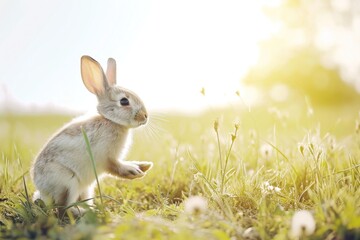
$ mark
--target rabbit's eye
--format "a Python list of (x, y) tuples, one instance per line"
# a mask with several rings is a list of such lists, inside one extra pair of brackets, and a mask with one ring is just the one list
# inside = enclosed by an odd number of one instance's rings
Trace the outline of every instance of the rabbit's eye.
[(123, 98), (120, 100), (120, 104), (123, 106), (128, 106), (129, 104), (129, 100), (127, 98)]

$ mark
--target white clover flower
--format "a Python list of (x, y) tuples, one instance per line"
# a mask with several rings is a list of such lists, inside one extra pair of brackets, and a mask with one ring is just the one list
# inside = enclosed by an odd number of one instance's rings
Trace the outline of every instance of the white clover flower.
[(300, 210), (293, 215), (291, 223), (291, 236), (296, 239), (300, 239), (299, 238), (304, 236), (308, 236), (314, 233), (316, 226), (316, 224), (314, 218), (310, 212), (306, 210)]
[(184, 209), (186, 213), (194, 215), (198, 215), (207, 211), (208, 205), (207, 199), (203, 197), (199, 196), (192, 196), (185, 200), (184, 207)]

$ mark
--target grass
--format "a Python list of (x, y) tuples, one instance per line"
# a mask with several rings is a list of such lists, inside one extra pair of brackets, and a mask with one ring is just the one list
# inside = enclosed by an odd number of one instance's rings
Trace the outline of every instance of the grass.
[[(135, 131), (133, 144), (127, 159), (154, 161), (154, 167), (143, 179), (131, 181), (109, 178), (101, 180), (96, 194), (101, 200), (81, 219), (58, 220), (52, 208), (44, 205), (41, 201), (32, 202), (31, 196), (35, 189), (30, 177), (29, 170), (34, 157), (49, 137), (72, 117), (57, 115), (0, 115), (0, 238), (96, 239), (290, 239), (291, 219), (295, 212), (302, 209), (310, 211), (316, 222), (316, 229), (309, 239), (360, 239), (360, 105), (316, 107), (310, 111), (307, 103), (294, 103), (285, 105), (258, 106), (249, 111), (234, 106), (228, 109), (211, 110), (195, 116), (172, 114), (165, 116), (167, 122), (157, 122), (159, 129), (156, 134), (151, 134), (144, 128)], [(192, 202), (191, 196), (200, 196), (208, 203), (207, 207), (195, 205), (200, 203)], [(192, 207), (194, 211), (184, 210), (185, 206)]]

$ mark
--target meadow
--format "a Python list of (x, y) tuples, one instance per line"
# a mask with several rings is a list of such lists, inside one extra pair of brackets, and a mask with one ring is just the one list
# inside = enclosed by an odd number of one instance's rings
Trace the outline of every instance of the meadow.
[[(39, 202), (33, 203), (32, 198), (34, 188), (29, 172), (32, 161), (42, 146), (51, 135), (73, 117), (53, 114), (1, 114), (0, 122), (0, 238), (35, 239), (227, 239), (360, 239), (360, 104), (356, 103), (344, 105), (320, 106), (311, 106), (305, 101), (298, 100), (291, 103), (279, 104), (270, 103), (249, 108), (235, 105), (225, 109), (212, 109), (193, 115), (171, 113), (154, 116), (152, 123), (134, 132), (134, 141), (126, 159), (154, 161), (154, 166), (143, 179), (129, 181), (113, 178), (105, 178), (100, 181), (103, 205), (101, 203), (98, 188), (94, 206), (81, 218), (58, 219), (53, 210)], [(307, 216), (294, 219), (294, 214), (301, 210), (306, 210)]]

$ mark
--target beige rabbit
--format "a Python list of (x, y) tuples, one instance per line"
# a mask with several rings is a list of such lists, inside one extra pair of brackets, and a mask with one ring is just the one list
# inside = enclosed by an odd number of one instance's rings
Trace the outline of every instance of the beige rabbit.
[[(136, 94), (123, 88), (116, 86), (116, 61), (109, 57), (106, 75), (98, 62), (88, 56), (82, 56), (81, 61), (81, 73), (82, 79), (87, 89), (97, 96), (98, 102), (97, 110), (99, 114), (83, 120), (73, 120), (52, 137), (38, 155), (32, 169), (33, 180), (38, 190), (34, 195), (34, 200), (39, 198), (47, 203), (51, 203), (59, 207), (60, 213), (67, 206), (78, 201), (93, 198), (95, 176), (90, 157), (86, 149), (86, 145), (81, 128), (85, 131), (89, 139), (96, 166), (97, 175), (109, 173), (114, 176), (129, 179), (141, 178), (152, 166), (152, 162), (123, 161), (127, 146), (128, 138), (130, 129), (146, 124), (148, 117), (144, 104)], [(74, 214), (79, 215), (78, 209), (72, 208)]]

